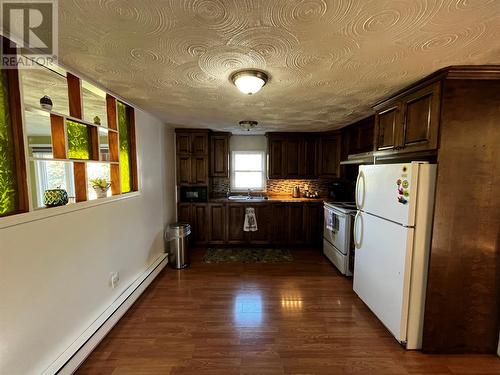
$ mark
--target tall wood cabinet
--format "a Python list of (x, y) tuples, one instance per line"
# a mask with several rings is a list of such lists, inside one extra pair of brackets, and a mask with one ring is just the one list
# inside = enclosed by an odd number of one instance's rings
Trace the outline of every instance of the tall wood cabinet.
[(176, 129), (177, 184), (182, 185), (199, 185), (208, 186), (209, 164), (209, 134), (208, 130), (190, 129)]
[(210, 134), (210, 177), (229, 177), (229, 143), (230, 133), (222, 132), (215, 132)]

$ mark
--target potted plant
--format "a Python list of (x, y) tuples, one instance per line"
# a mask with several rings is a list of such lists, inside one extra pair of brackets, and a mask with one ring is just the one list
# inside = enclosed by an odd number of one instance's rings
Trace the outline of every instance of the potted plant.
[(90, 182), (96, 193), (97, 197), (98, 198), (103, 198), (107, 196), (107, 192), (111, 184), (104, 178), (94, 178), (96, 179), (91, 179)]

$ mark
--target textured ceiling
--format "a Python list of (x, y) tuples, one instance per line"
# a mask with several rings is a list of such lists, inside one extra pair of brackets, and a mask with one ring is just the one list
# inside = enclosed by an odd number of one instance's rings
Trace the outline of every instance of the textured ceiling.
[[(397, 1), (335, 0), (266, 0), (174, 0), (168, 1), (60, 0), (59, 5), (59, 55), (64, 64), (96, 80), (104, 86), (143, 108), (152, 112), (169, 124), (234, 131), (239, 121), (245, 119), (257, 120), (262, 131), (312, 131), (338, 128), (370, 113), (370, 106), (394, 91), (442, 67), (458, 64), (500, 64), (500, 0), (401, 0)], [(255, 96), (244, 96), (231, 84), (228, 77), (235, 70), (251, 67), (262, 69), (269, 73), (271, 81)]]

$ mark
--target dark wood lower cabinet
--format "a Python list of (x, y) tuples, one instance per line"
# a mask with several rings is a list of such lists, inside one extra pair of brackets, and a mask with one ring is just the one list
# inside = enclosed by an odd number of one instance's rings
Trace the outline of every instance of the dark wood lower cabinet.
[[(222, 245), (289, 246), (296, 245), (315, 246), (321, 243), (322, 233), (322, 221), (323, 207), (321, 202), (281, 203), (266, 202), (253, 204), (241, 203), (178, 203), (178, 220), (190, 223), (192, 228), (191, 243), (195, 245)], [(254, 232), (243, 232), (246, 207), (253, 207), (256, 215), (258, 230)]]
[(271, 205), (267, 204), (254, 205), (258, 229), (258, 231), (249, 233), (249, 241), (251, 244), (262, 245), (268, 244), (270, 237), (271, 233), (272, 213), (272, 209)]
[(193, 217), (192, 218), (193, 232), (192, 236), (195, 243), (200, 244), (204, 244), (208, 243), (209, 226), (208, 225), (208, 206), (205, 204), (200, 204), (196, 203), (198, 204), (193, 204), (192, 213)]
[(274, 244), (279, 245), (286, 245), (288, 241), (290, 229), (289, 225), (288, 204), (284, 203), (277, 203), (272, 205), (272, 232), (271, 239)]
[(209, 215), (207, 224), (209, 228), (209, 232), (208, 241), (212, 244), (224, 244), (226, 239), (226, 209), (224, 205), (225, 204), (213, 203), (208, 205), (208, 213)]

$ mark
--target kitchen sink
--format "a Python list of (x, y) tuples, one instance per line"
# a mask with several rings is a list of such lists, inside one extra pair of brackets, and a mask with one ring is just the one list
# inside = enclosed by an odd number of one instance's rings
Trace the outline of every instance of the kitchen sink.
[(249, 201), (260, 201), (268, 199), (266, 198), (268, 197), (258, 196), (239, 195), (233, 195), (228, 197), (229, 200)]

